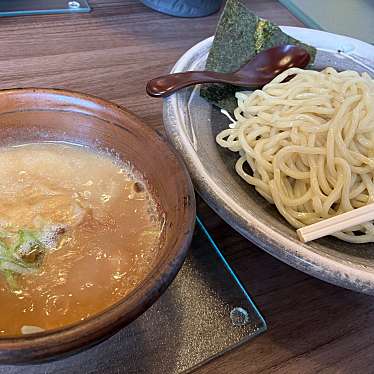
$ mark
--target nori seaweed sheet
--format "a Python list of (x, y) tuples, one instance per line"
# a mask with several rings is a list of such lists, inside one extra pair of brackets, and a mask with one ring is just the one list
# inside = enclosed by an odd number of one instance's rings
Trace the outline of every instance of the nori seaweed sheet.
[[(240, 0), (228, 0), (219, 21), (212, 46), (209, 53), (205, 70), (221, 72), (233, 72), (249, 61), (257, 54), (262, 51), (272, 47), (287, 44), (299, 45), (304, 47), (311, 55), (311, 63), (313, 63), (316, 52), (315, 48), (304, 44), (282, 32), (278, 26), (253, 14)], [(200, 94), (211, 103), (232, 113), (237, 105), (235, 97), (235, 92), (243, 90), (243, 87), (239, 87), (225, 84), (206, 84), (201, 87)]]

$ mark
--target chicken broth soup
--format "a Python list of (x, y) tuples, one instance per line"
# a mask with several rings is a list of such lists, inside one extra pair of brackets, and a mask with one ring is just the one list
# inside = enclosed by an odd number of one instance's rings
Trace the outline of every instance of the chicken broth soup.
[(161, 218), (154, 201), (145, 184), (124, 164), (106, 154), (98, 153), (83, 147), (62, 143), (36, 143), (0, 149), (0, 336), (17, 335), (57, 328), (83, 320), (111, 306), (132, 291), (147, 275), (155, 259), (159, 245), (161, 229)]

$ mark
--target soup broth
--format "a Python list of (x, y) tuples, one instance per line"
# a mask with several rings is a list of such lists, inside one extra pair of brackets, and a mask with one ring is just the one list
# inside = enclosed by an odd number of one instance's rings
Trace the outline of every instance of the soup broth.
[(112, 305), (128, 294), (146, 277), (157, 254), (161, 232), (160, 217), (153, 199), (142, 180), (134, 175), (128, 167), (108, 155), (94, 152), (83, 147), (61, 143), (37, 143), (0, 149), (0, 336), (13, 335), (57, 328), (86, 319)]

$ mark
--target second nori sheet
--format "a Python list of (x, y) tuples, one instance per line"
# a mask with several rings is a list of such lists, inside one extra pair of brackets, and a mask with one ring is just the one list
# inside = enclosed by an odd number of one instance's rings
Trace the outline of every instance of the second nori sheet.
[[(311, 56), (311, 64), (314, 60), (316, 49), (306, 45), (282, 32), (278, 26), (269, 21), (260, 18), (253, 13), (239, 0), (228, 0), (219, 21), (212, 46), (206, 64), (206, 70), (222, 72), (231, 72), (238, 69), (260, 52), (269, 48), (280, 45), (289, 44), (300, 45), (307, 49)], [(244, 88), (222, 84), (210, 84), (201, 86), (200, 95), (215, 105), (232, 113), (237, 105), (234, 93)]]

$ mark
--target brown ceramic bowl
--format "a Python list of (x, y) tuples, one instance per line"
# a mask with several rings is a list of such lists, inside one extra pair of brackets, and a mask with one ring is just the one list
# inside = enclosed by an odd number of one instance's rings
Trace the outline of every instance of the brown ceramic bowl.
[(100, 314), (84, 321), (61, 329), (20, 337), (0, 338), (0, 363), (19, 364), (45, 361), (82, 350), (107, 338), (139, 316), (159, 297), (170, 283), (182, 265), (191, 240), (195, 219), (195, 203), (193, 187), (186, 169), (176, 154), (163, 138), (149, 128), (133, 115), (116, 105), (100, 99), (82, 94), (60, 90), (40, 89), (17, 89), (0, 91), (0, 146), (29, 142), (52, 141), (64, 141), (86, 145), (97, 149), (107, 149), (132, 163), (145, 177), (150, 189), (166, 217), (166, 221), (159, 255), (149, 275), (130, 295)]

